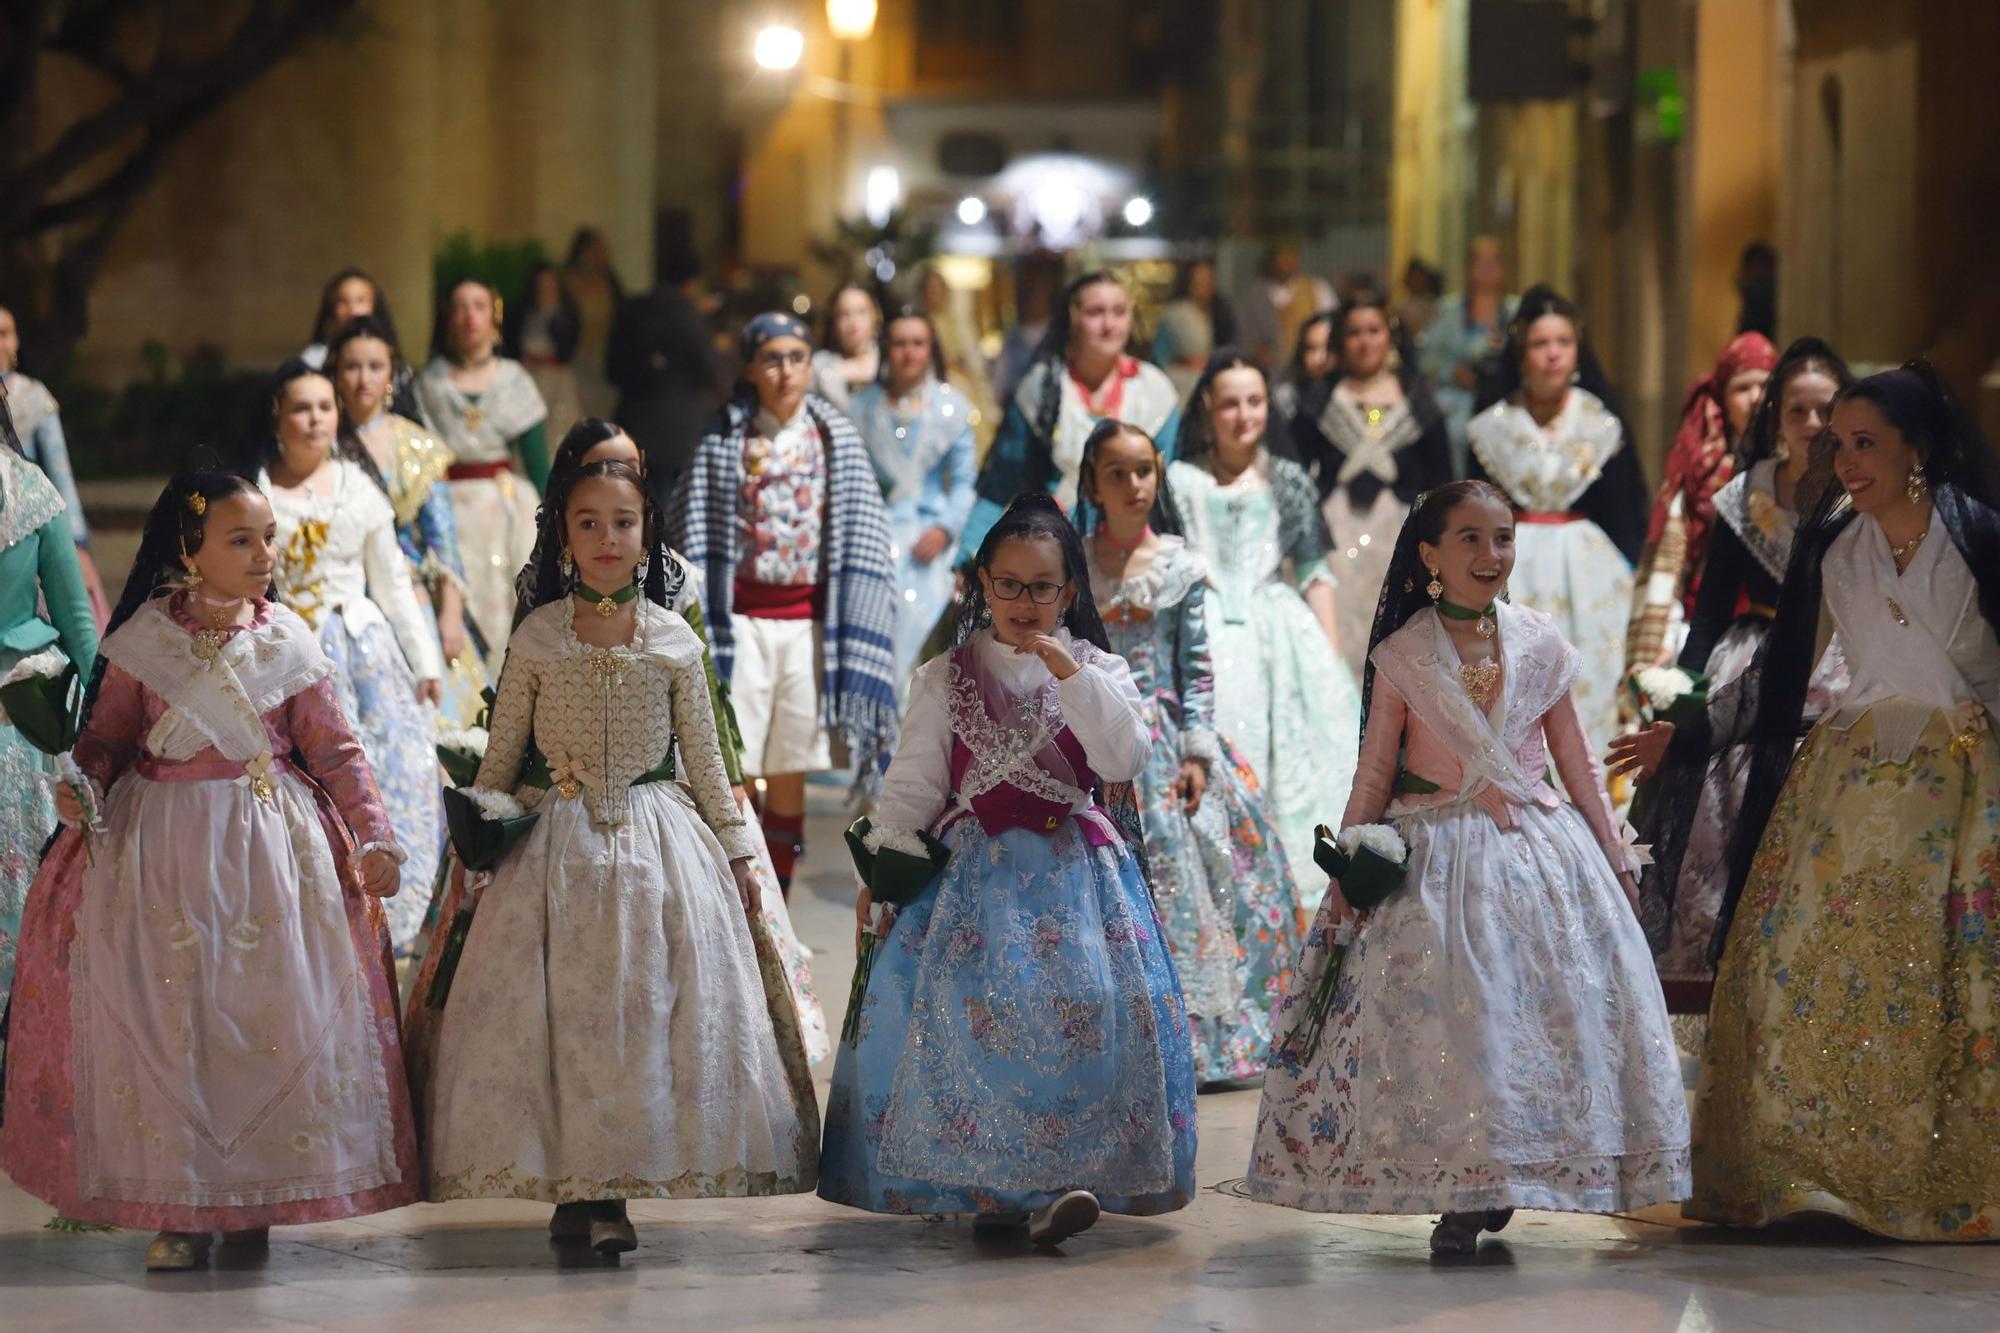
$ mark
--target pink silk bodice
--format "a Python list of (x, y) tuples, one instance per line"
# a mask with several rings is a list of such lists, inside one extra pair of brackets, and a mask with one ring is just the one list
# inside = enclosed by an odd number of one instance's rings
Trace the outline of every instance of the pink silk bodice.
[[(1407, 701), (1391, 680), (1378, 672), (1355, 778), (1341, 828), (1378, 822), (1383, 818), (1456, 803), (1464, 781), (1464, 765), (1455, 752), (1409, 708)], [(1565, 690), (1512, 754), (1517, 767), (1535, 782), (1535, 802), (1547, 810), (1560, 806), (1564, 797), (1547, 780), (1550, 757), (1573, 803), (1608, 856), (1620, 843), (1602, 766), (1590, 744), (1573, 693)], [(1500, 789), (1488, 785), (1471, 799), (1503, 829), (1517, 827), (1516, 804)], [(1439, 791), (1423, 794), (1394, 791), (1400, 750), (1404, 772), (1438, 785)], [(1622, 867), (1622, 856), (1611, 856), (1614, 868)]]
[[(306, 771), (326, 791), (361, 845), (396, 843), (376, 785), (359, 744), (340, 709), (331, 678), (322, 678), (261, 715), (273, 756), (290, 756), (296, 748)], [(73, 747), (78, 766), (104, 794), (126, 770), (146, 755), (144, 743), (172, 703), (108, 661), (88, 723)], [(256, 633), (269, 621), (268, 604), (260, 604), (256, 618), (235, 633)], [(205, 747), (188, 762), (229, 762), (214, 746)], [(176, 606), (174, 620), (192, 632), (194, 626)]]

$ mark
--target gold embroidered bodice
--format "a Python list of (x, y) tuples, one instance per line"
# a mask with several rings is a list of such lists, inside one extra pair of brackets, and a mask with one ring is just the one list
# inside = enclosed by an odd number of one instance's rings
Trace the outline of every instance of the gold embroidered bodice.
[(583, 799), (594, 823), (622, 822), (630, 784), (660, 767), (678, 740), (677, 778), (691, 793), (695, 807), (732, 859), (755, 854), (754, 841), (732, 795), (720, 752), (698, 638), (680, 616), (641, 599), (633, 642), (628, 647), (598, 648), (584, 644), (575, 633), (571, 598), (541, 607), (527, 617), (513, 635), (492, 718), (487, 751), (475, 785), (512, 793), (521, 780), (524, 758), (530, 739), (549, 763), (553, 785), (546, 791), (527, 787), (518, 793), (525, 804), (564, 799)]

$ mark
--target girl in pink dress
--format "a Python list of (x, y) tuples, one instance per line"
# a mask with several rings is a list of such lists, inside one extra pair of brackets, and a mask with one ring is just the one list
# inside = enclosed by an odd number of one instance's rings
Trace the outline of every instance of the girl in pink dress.
[(45, 860), (24, 913), (0, 1131), (0, 1164), (19, 1185), (75, 1220), (159, 1231), (145, 1257), (151, 1270), (201, 1265), (215, 1233), (259, 1244), (269, 1226), (351, 1217), (412, 1203), (421, 1181), (380, 898), (396, 892), (401, 860), (374, 781), (335, 698), (331, 664), (302, 619), (265, 598), (276, 556), (271, 506), (247, 480), (217, 471), (176, 476), (149, 515), (139, 557), (103, 644), (69, 780), (56, 793), (66, 827)]
[[(1434, 1252), (1470, 1253), (1482, 1230), (1500, 1230), (1515, 1208), (1622, 1213), (1689, 1194), (1689, 1120), (1665, 1005), (1636, 914), (1635, 855), (1616, 824), (1574, 693), (1581, 657), (1548, 616), (1501, 600), (1514, 563), (1514, 515), (1499, 490), (1477, 481), (1446, 484), (1417, 499), (1397, 541), (1371, 635), (1360, 765), (1340, 827), (1372, 845), (1391, 845), (1384, 822), (1407, 849), (1403, 881), (1353, 927), (1339, 880), (1332, 884), (1278, 1015), (1248, 1180), (1253, 1198), (1320, 1213), (1442, 1213), (1430, 1241)], [(1317, 1046), (1301, 1021), (1329, 966), (1341, 969)]]

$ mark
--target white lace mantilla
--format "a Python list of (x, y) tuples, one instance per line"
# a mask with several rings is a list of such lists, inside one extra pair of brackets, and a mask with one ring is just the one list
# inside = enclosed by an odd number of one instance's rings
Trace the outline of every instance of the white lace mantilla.
[(1764, 458), (1730, 480), (1714, 497), (1715, 512), (1726, 522), (1769, 575), (1780, 582), (1784, 580), (1796, 534), (1798, 515), (1777, 503), (1774, 483), (1777, 460)]
[(1609, 460), (1624, 446), (1621, 421), (1597, 397), (1579, 388), (1571, 388), (1562, 410), (1544, 431), (1526, 407), (1503, 400), (1473, 419), (1468, 428), (1469, 445), (1488, 477), (1526, 511), (1552, 513), (1567, 512), (1598, 479)]
[(54, 486), (38, 467), (6, 448), (0, 446), (0, 550), (5, 550), (40, 529), (64, 509), (65, 503)]
[[(956, 652), (950, 661), (947, 706), (953, 735), (966, 746), (971, 758), (957, 788), (963, 805), (998, 787), (1010, 784), (1033, 795), (1074, 807), (1089, 800), (1089, 793), (1060, 780), (1041, 767), (1035, 758), (1065, 726), (1054, 676), (1035, 691), (1013, 697), (1007, 717), (994, 719), (984, 704), (976, 675), (965, 671)], [(1093, 645), (1079, 639), (1069, 646), (1080, 666), (1086, 667), (1102, 654)]]

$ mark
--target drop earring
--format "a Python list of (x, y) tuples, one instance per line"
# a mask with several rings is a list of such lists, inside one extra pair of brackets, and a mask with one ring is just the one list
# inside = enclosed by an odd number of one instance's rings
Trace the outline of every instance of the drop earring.
[(1437, 569), (1429, 567), (1430, 579), (1425, 588), (1428, 597), (1435, 603), (1440, 600), (1444, 589)]
[(1921, 503), (1928, 490), (1928, 482), (1920, 462), (1909, 474), (1906, 483), (1906, 496), (1912, 504)]
[(632, 581), (635, 587), (642, 586), (650, 563), (650, 557), (646, 557), (637, 562), (633, 569)]
[(191, 592), (199, 588), (203, 581), (203, 577), (192, 561), (184, 559), (184, 586)]
[(565, 544), (559, 559), (559, 570), (562, 576), (566, 581), (574, 579), (576, 571), (571, 549)]

